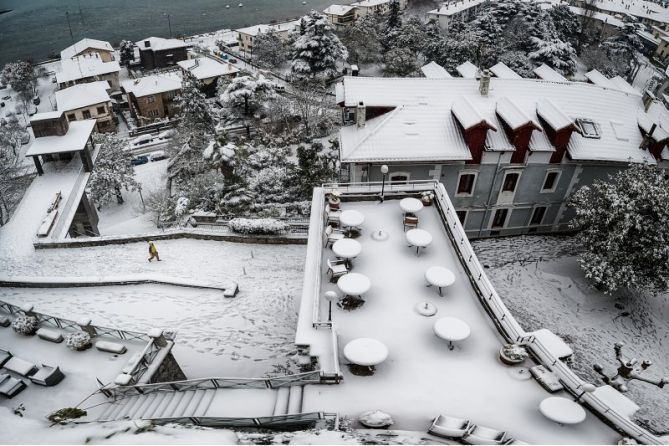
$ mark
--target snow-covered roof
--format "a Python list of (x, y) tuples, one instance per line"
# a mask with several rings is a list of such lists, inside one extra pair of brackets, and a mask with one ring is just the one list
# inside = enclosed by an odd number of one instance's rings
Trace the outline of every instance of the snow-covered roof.
[(631, 94), (635, 94), (641, 96), (641, 93), (637, 90), (629, 83), (625, 79), (620, 76), (616, 76), (608, 80), (615, 86), (613, 87), (620, 90)]
[(558, 72), (549, 66), (544, 63), (538, 67), (533, 70), (536, 75), (540, 78), (547, 81), (562, 82), (567, 82), (568, 80)]
[(478, 68), (474, 64), (469, 61), (467, 61), (455, 67), (460, 75), (464, 78), (476, 78), (479, 72)]
[(461, 126), (466, 130), (470, 129), (476, 126), (485, 125), (493, 129), (496, 127), (484, 118), (465, 96), (461, 96), (454, 101), (451, 105), (451, 110), (458, 120)]
[(334, 4), (327, 7), (323, 12), (330, 15), (342, 16), (347, 14), (356, 8), (354, 6)]
[(61, 71), (56, 73), (57, 83), (64, 83), (81, 79), (120, 71), (120, 67), (117, 61), (104, 62), (97, 54), (87, 56), (85, 55), (61, 60)]
[(489, 68), (495, 76), (499, 78), (514, 79), (518, 79), (523, 78), (501, 61)]
[(445, 68), (433, 61), (432, 61), (420, 68), (426, 78), (450, 78), (452, 77)]
[(605, 77), (602, 73), (595, 69), (585, 73), (585, 77), (592, 83), (601, 87), (610, 88), (617, 88), (615, 84), (611, 83), (608, 78)]
[(607, 406), (612, 408), (616, 412), (631, 418), (640, 408), (634, 401), (630, 399), (620, 392), (609, 385), (605, 385), (596, 388), (592, 394), (595, 396)]
[(269, 25), (270, 24), (261, 24), (243, 28), (237, 29), (236, 31), (241, 34), (245, 34), (253, 36), (257, 36), (261, 33), (265, 33), (270, 31), (274, 31), (277, 33), (283, 33), (293, 31), (299, 24), (299, 20), (297, 21), (293, 21)]
[(624, 15), (629, 15), (641, 18), (649, 19), (664, 23), (669, 23), (669, 9), (653, 2), (641, 0), (599, 0), (591, 5), (598, 9), (612, 13), (616, 13)]
[(240, 71), (228, 63), (221, 63), (208, 57), (198, 57), (200, 58), (186, 60), (177, 62), (183, 71), (187, 71), (198, 79), (203, 80), (221, 76), (231, 75)]
[[(137, 42), (136, 44), (140, 51), (148, 50), (155, 51), (161, 51), (173, 49), (190, 47), (191, 45), (181, 40), (177, 39), (168, 39), (157, 37), (150, 37)], [(148, 48), (146, 45), (147, 41), (149, 44)]]
[(361, 7), (371, 7), (387, 3), (388, 3), (392, 0), (360, 0), (362, 1), (355, 2), (351, 4), (352, 6)]
[(111, 52), (115, 51), (114, 50), (110, 43), (106, 41), (99, 40), (87, 38), (84, 38), (76, 43), (62, 50), (60, 54), (61, 59), (68, 59), (76, 56), (87, 49), (96, 49)]
[(63, 110), (56, 110), (58, 111), (44, 112), (38, 113), (33, 115), (30, 120), (31, 122), (36, 121), (47, 120), (56, 119), (60, 117), (63, 113)]
[(496, 104), (496, 111), (497, 113), (511, 129), (515, 130), (526, 125), (531, 125), (539, 129), (539, 125), (535, 121), (516, 105), (513, 101), (506, 97), (501, 97)]
[(487, 0), (463, 0), (459, 1), (443, 3), (439, 8), (431, 11), (427, 14), (434, 15), (443, 15), (450, 16), (455, 15), (461, 12), (484, 3)]
[(92, 133), (96, 123), (94, 118), (89, 120), (75, 121), (70, 122), (68, 132), (62, 136), (49, 136), (36, 138), (26, 152), (26, 156), (72, 152), (83, 150)]
[(107, 91), (110, 87), (107, 81), (97, 81), (88, 83), (80, 84), (61, 90), (55, 92), (56, 101), (58, 109), (64, 111), (74, 110), (92, 105), (108, 102), (110, 98)]
[(149, 95), (172, 91), (181, 89), (182, 85), (182, 81), (181, 76), (177, 73), (172, 72), (153, 75), (125, 81), (121, 83), (122, 88), (128, 93), (132, 93), (137, 97), (141, 97)]
[[(636, 119), (637, 110), (643, 110), (643, 104), (640, 97), (615, 89), (607, 89), (581, 82), (558, 83), (534, 79), (491, 79), (489, 95), (483, 96), (478, 92), (479, 82), (474, 79), (453, 78), (447, 79), (345, 77), (342, 86), (338, 90), (338, 102), (347, 107), (355, 107), (362, 101), (367, 108), (395, 108), (393, 112), (368, 120), (365, 127), (347, 126), (341, 129), (342, 161), (445, 160), (472, 159), (457, 123), (462, 118), (463, 128), (482, 119), (499, 130), (502, 119), (496, 114), (499, 102), (505, 118), (516, 123), (524, 119), (518, 111), (534, 122), (539, 123), (538, 115), (550, 126), (556, 130), (575, 125), (575, 118), (591, 119), (600, 126), (600, 138), (587, 138), (573, 131), (568, 148), (569, 154), (574, 160), (600, 160), (624, 162), (655, 162), (651, 154), (639, 148), (643, 138)], [(512, 145), (505, 133), (489, 131), (485, 150), (508, 150)], [(530, 141), (530, 149), (551, 151), (552, 147), (544, 132), (534, 131)], [(420, 144), (406, 144), (416, 138), (415, 133), (419, 134)], [(504, 98), (508, 99), (515, 106), (512, 111)], [(454, 105), (458, 119), (452, 119)], [(413, 134), (405, 138), (404, 133)], [(394, 124), (399, 129), (391, 129)]]
[(639, 37), (647, 41), (652, 44), (657, 45), (661, 44), (660, 43), (660, 39), (656, 38), (652, 33), (642, 30), (637, 30), (636, 33)]
[(669, 133), (662, 125), (662, 119), (658, 116), (647, 113), (640, 111), (637, 116), (637, 121), (639, 126), (644, 132), (649, 133), (654, 123), (656, 127), (651, 137), (656, 141), (663, 141), (669, 139)]
[(573, 13), (577, 15), (589, 17), (614, 27), (620, 28), (624, 27), (624, 22), (613, 16), (605, 13), (589, 10), (585, 10), (579, 7), (569, 6), (569, 8)]

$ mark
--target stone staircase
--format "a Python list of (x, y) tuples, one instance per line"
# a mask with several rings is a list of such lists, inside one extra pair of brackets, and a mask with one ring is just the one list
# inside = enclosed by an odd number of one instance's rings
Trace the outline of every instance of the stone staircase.
[(127, 419), (142, 419), (146, 420), (196, 418), (206, 417), (211, 418), (240, 418), (244, 417), (251, 418), (277, 416), (302, 413), (303, 387), (296, 385), (277, 389), (246, 389), (232, 388), (176, 390), (159, 390), (146, 394), (133, 395), (122, 398), (103, 406), (96, 421), (113, 421)]

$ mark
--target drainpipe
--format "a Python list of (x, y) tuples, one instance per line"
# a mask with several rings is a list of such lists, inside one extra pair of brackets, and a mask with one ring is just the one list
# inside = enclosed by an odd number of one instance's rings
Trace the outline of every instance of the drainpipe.
[(488, 216), (489, 214), (489, 210), (491, 199), (496, 182), (496, 179), (501, 169), (500, 168), (502, 153), (504, 152), (499, 152), (498, 160), (495, 172), (490, 188), (485, 208), (481, 225), (479, 231), (478, 236), (481, 237), (482, 232)]

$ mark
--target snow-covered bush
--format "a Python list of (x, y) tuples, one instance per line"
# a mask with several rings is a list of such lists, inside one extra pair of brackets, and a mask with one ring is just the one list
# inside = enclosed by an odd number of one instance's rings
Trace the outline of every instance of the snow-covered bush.
[(288, 228), (288, 224), (269, 218), (256, 219), (236, 218), (228, 223), (229, 228), (234, 232), (244, 234), (273, 235), (284, 233)]
[(67, 335), (65, 339), (66, 346), (71, 349), (77, 351), (85, 350), (91, 346), (91, 338), (89, 334), (82, 331), (73, 333)]
[(182, 216), (188, 211), (188, 206), (189, 208), (190, 201), (188, 198), (184, 197), (179, 197), (177, 200), (174, 211), (174, 213), (177, 217), (181, 217)]
[(504, 344), (500, 350), (500, 357), (503, 362), (509, 364), (517, 364), (522, 362), (528, 357), (528, 353), (526, 349), (522, 346), (517, 344)]
[(32, 316), (24, 315), (19, 315), (12, 323), (12, 327), (14, 331), (20, 334), (29, 336), (34, 335), (38, 328), (39, 323), (36, 317)]

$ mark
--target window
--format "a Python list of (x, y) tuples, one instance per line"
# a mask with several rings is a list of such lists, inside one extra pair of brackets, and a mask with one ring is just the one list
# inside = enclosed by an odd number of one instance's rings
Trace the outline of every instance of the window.
[(588, 138), (599, 139), (601, 136), (601, 130), (599, 124), (590, 119), (583, 118), (579, 118), (575, 120), (579, 130), (583, 137)]
[(406, 172), (397, 172), (389, 174), (389, 180), (390, 184), (404, 184), (408, 182), (410, 177), (410, 174)]
[(89, 110), (84, 110), (82, 113), (83, 119), (89, 119), (91, 118), (91, 114)]
[(463, 227), (465, 226), (468, 211), (464, 210), (459, 210), (455, 212), (459, 220)]
[(472, 196), (473, 194), (477, 173), (465, 172), (461, 172), (458, 179), (458, 183), (457, 187), (456, 196)]
[(534, 208), (530, 222), (530, 225), (538, 225), (542, 224), (543, 219), (545, 215), (547, 208), (546, 206), (542, 206)]
[(544, 181), (541, 192), (554, 192), (556, 189), (560, 175), (560, 171), (556, 171), (548, 171), (545, 176)]
[(515, 191), (520, 174), (515, 172), (512, 172), (505, 175), (502, 187), (502, 192), (515, 192)]
[(103, 106), (99, 106), (101, 107), (97, 107), (97, 113), (100, 114), (105, 114), (106, 112), (106, 108)]
[(155, 102), (155, 96), (153, 95), (149, 95), (151, 96), (147, 96), (146, 99), (147, 103), (151, 103)]
[(72, 114), (67, 114), (67, 117), (68, 121), (72, 121), (76, 120), (76, 117), (74, 113), (70, 113)]
[(502, 228), (505, 226), (507, 217), (508, 215), (508, 209), (499, 209), (497, 210), (496, 210), (492, 221), (491, 228)]

